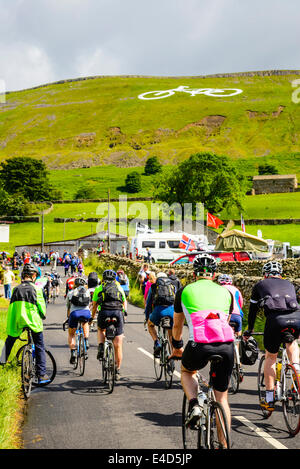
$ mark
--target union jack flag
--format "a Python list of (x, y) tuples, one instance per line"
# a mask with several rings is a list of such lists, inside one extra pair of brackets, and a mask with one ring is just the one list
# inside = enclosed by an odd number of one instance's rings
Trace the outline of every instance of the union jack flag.
[(182, 238), (179, 245), (179, 248), (183, 249), (187, 251), (191, 251), (196, 249), (196, 246), (194, 242), (190, 237), (189, 239), (186, 235), (182, 235)]

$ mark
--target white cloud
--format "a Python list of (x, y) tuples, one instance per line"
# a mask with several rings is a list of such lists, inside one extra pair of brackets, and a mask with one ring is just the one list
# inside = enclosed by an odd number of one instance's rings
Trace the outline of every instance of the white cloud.
[(5, 81), (7, 91), (30, 87), (56, 80), (55, 79), (55, 75), (52, 68), (51, 61), (45, 52), (34, 44), (26, 44), (18, 42), (13, 44), (0, 46), (0, 54), (2, 66), (1, 65), (0, 79)]
[(75, 68), (74, 68), (76, 76), (82, 76), (105, 75), (117, 75), (122, 73), (122, 69), (120, 61), (104, 51), (99, 48), (91, 53), (87, 52), (80, 55), (76, 58)]

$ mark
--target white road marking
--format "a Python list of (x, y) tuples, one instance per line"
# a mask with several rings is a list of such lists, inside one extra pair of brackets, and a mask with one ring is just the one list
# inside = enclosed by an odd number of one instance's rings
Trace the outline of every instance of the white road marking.
[[(153, 354), (150, 353), (144, 349), (140, 347), (137, 349), (140, 351), (148, 357), (152, 359), (152, 360), (154, 359)], [(173, 374), (178, 377), (181, 378), (181, 374), (175, 370)]]
[[(247, 426), (255, 433), (277, 449), (288, 449), (288, 448), (272, 437), (266, 432), (262, 430), (247, 419), (245, 417), (241, 416), (232, 416), (232, 419), (234, 419), (238, 420), (246, 426)], [(153, 354), (150, 353), (144, 349), (140, 347), (137, 349), (152, 360), (154, 359)], [(180, 378), (181, 376), (182, 375), (175, 370), (173, 374)]]
[(233, 418), (238, 420), (245, 425), (249, 427), (252, 431), (256, 433), (265, 440), (277, 449), (288, 449), (288, 448), (272, 437), (266, 432), (262, 430), (247, 419), (245, 417), (241, 416), (235, 416), (231, 418)]

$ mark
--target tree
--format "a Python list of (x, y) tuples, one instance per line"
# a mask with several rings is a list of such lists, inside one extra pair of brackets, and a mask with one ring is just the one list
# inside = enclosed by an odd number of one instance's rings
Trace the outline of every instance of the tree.
[(137, 171), (134, 171), (130, 173), (127, 176), (125, 181), (126, 191), (130, 193), (136, 193), (142, 191), (141, 176)]
[(237, 207), (242, 210), (242, 200), (246, 190), (246, 179), (238, 173), (234, 165), (227, 156), (217, 155), (210, 153), (198, 153), (191, 155), (189, 159), (184, 161), (167, 173), (165, 172), (160, 179), (156, 187), (155, 195), (155, 199), (169, 204), (178, 203), (182, 206), (186, 203), (203, 203), (208, 212), (217, 213), (227, 208)]
[(278, 174), (278, 170), (274, 165), (266, 164), (262, 164), (264, 165), (259, 165), (258, 168), (259, 175), (274, 175)]
[(87, 186), (81, 186), (77, 191), (75, 195), (75, 200), (84, 199), (95, 199), (97, 198), (97, 194), (94, 188)]
[(156, 155), (152, 157), (148, 158), (145, 165), (145, 174), (148, 175), (156, 174), (162, 170), (162, 166), (159, 161)]
[(30, 210), (30, 205), (28, 201), (20, 194), (16, 194), (12, 195), (8, 193), (2, 188), (0, 188), (0, 216), (25, 216), (29, 214)]
[(50, 200), (51, 194), (52, 189), (48, 177), (47, 167), (43, 161), (27, 157), (14, 157), (16, 158), (11, 158), (1, 163), (0, 177), (4, 190), (10, 194), (21, 193), (25, 199), (32, 201)]

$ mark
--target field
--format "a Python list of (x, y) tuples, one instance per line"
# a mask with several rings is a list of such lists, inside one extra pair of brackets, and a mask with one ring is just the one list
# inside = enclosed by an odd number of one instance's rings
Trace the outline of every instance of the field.
[[(52, 84), (35, 89), (7, 94), (7, 101), (0, 109), (0, 160), (8, 157), (21, 155), (42, 158), (50, 168), (70, 168), (87, 166), (114, 165), (124, 168), (143, 165), (147, 157), (157, 155), (163, 164), (174, 164), (199, 151), (212, 151), (218, 154), (226, 154), (237, 161), (241, 161), (244, 174), (250, 173), (262, 162), (268, 161), (278, 165), (280, 172), (296, 172), (299, 179), (300, 125), (300, 106), (292, 102), (292, 81), (299, 76), (293, 73), (282, 75), (276, 72), (268, 76), (242, 76), (235, 74), (225, 77), (106, 77)], [(214, 97), (198, 94), (194, 96), (181, 92), (176, 92), (170, 97), (153, 100), (142, 100), (137, 97), (144, 92), (173, 89), (183, 85), (193, 89), (208, 88), (240, 88), (243, 93), (230, 97)]]
[[(247, 220), (255, 218), (300, 218), (300, 192), (285, 194), (273, 194), (258, 196), (246, 196), (243, 214), (246, 225), (246, 231), (257, 236), (257, 229), (261, 230), (264, 238), (282, 241), (288, 241), (293, 245), (300, 245), (300, 224), (272, 225), (257, 226), (253, 225), (247, 225)], [(54, 223), (54, 217), (82, 219), (103, 217), (107, 216), (107, 203), (70, 203), (68, 204), (55, 204), (52, 212), (45, 216), (45, 242), (72, 239), (91, 234), (102, 229), (96, 222), (78, 222)], [(12, 253), (16, 245), (27, 243), (41, 243), (41, 224), (33, 223), (11, 224), (10, 231), (10, 243), (0, 243), (0, 250), (5, 250)], [(143, 202), (127, 202), (127, 215), (136, 217), (147, 218), (151, 215), (151, 201)], [(126, 210), (119, 206), (119, 202), (112, 202), (110, 210), (111, 218), (125, 217)], [(240, 219), (239, 212), (216, 214), (222, 219)], [(111, 231), (119, 230), (119, 234), (128, 234), (125, 224), (115, 226), (112, 220)], [(134, 235), (134, 221), (129, 231), (129, 235)], [(239, 224), (235, 228), (240, 229)]]

